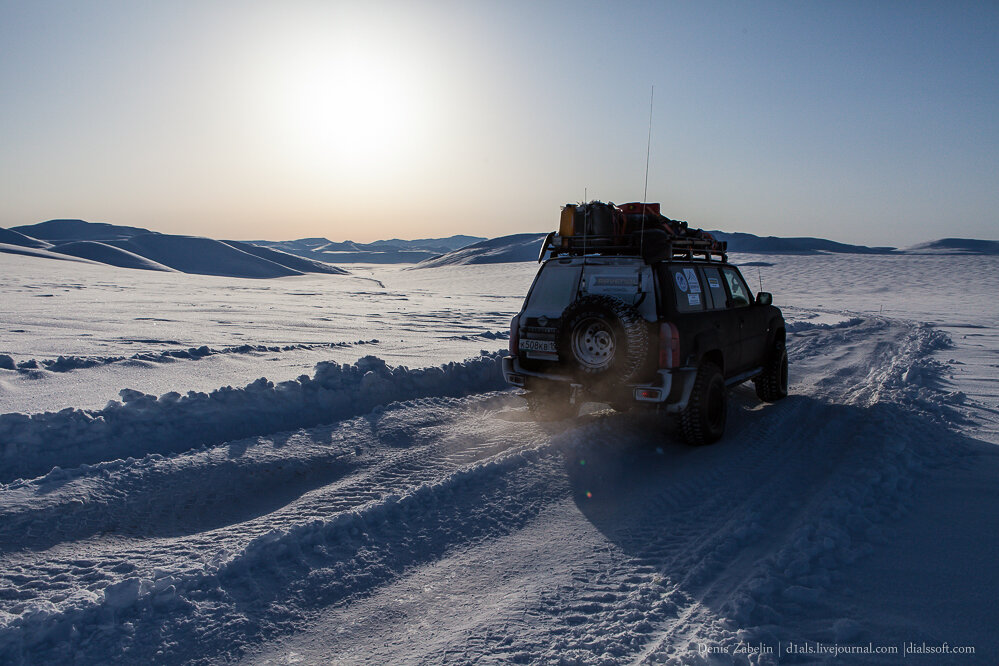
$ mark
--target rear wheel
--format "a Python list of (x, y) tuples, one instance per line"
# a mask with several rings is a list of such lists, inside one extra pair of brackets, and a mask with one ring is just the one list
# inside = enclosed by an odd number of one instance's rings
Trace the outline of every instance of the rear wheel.
[(686, 409), (679, 416), (679, 427), (682, 437), (688, 444), (698, 446), (712, 443), (720, 439), (724, 432), (727, 416), (727, 391), (721, 371), (715, 364), (705, 360), (698, 369), (689, 403)]
[(524, 396), (528, 404), (529, 411), (536, 420), (547, 421), (562, 420), (577, 416), (578, 408), (570, 402), (570, 386), (561, 382), (532, 382), (525, 386), (526, 392)]
[(762, 374), (754, 380), (757, 395), (763, 402), (773, 402), (785, 398), (788, 394), (788, 358), (786, 348), (783, 343), (777, 343), (772, 351)]

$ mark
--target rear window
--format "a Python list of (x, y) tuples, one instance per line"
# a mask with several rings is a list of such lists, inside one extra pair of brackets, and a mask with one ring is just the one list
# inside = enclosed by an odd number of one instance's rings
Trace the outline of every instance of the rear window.
[(703, 311), (705, 298), (704, 291), (696, 269), (690, 266), (669, 266), (667, 270), (674, 292), (677, 311), (681, 313)]
[(528, 304), (531, 310), (551, 316), (558, 316), (564, 310), (567, 305), (575, 300), (581, 270), (581, 266), (564, 265), (554, 262), (549, 262), (543, 266), (529, 295)]

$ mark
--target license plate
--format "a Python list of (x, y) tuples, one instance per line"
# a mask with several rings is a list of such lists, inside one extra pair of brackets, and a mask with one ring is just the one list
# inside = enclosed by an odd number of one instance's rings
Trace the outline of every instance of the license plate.
[(525, 351), (534, 351), (552, 353), (552, 354), (557, 353), (556, 341), (527, 339), (521, 339), (519, 342), (519, 349)]

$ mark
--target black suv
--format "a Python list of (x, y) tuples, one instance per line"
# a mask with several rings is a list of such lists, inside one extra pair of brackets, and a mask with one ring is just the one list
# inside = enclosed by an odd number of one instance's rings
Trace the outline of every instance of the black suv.
[(727, 389), (753, 379), (759, 399), (772, 402), (787, 396), (787, 360), (784, 319), (769, 293), (759, 292), (754, 299), (739, 269), (728, 262), (724, 244), (699, 231), (677, 236), (675, 230), (647, 229), (644, 219), (641, 230), (598, 236), (552, 232), (545, 241), (539, 260), (543, 262), (520, 312), (511, 322), (510, 353), (502, 362), (507, 382), (525, 389), (531, 411), (555, 418), (572, 416), (582, 401), (604, 402), (621, 411), (640, 405), (655, 406), (678, 417), (679, 432), (690, 445), (708, 444), (723, 436), (727, 407)]

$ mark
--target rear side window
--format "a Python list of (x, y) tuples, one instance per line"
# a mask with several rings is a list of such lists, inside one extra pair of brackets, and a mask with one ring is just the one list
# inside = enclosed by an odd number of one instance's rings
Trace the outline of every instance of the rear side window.
[(747, 306), (751, 304), (751, 301), (748, 288), (741, 276), (736, 269), (727, 266), (722, 268), (723, 275), (734, 305), (736, 307)]
[(702, 284), (694, 267), (668, 266), (667, 273), (673, 286), (677, 311), (681, 313), (703, 311), (705, 298)]
[(714, 309), (724, 309), (728, 298), (720, 271), (717, 267), (701, 267), (706, 283), (705, 290), (710, 296), (710, 301), (708, 307)]

